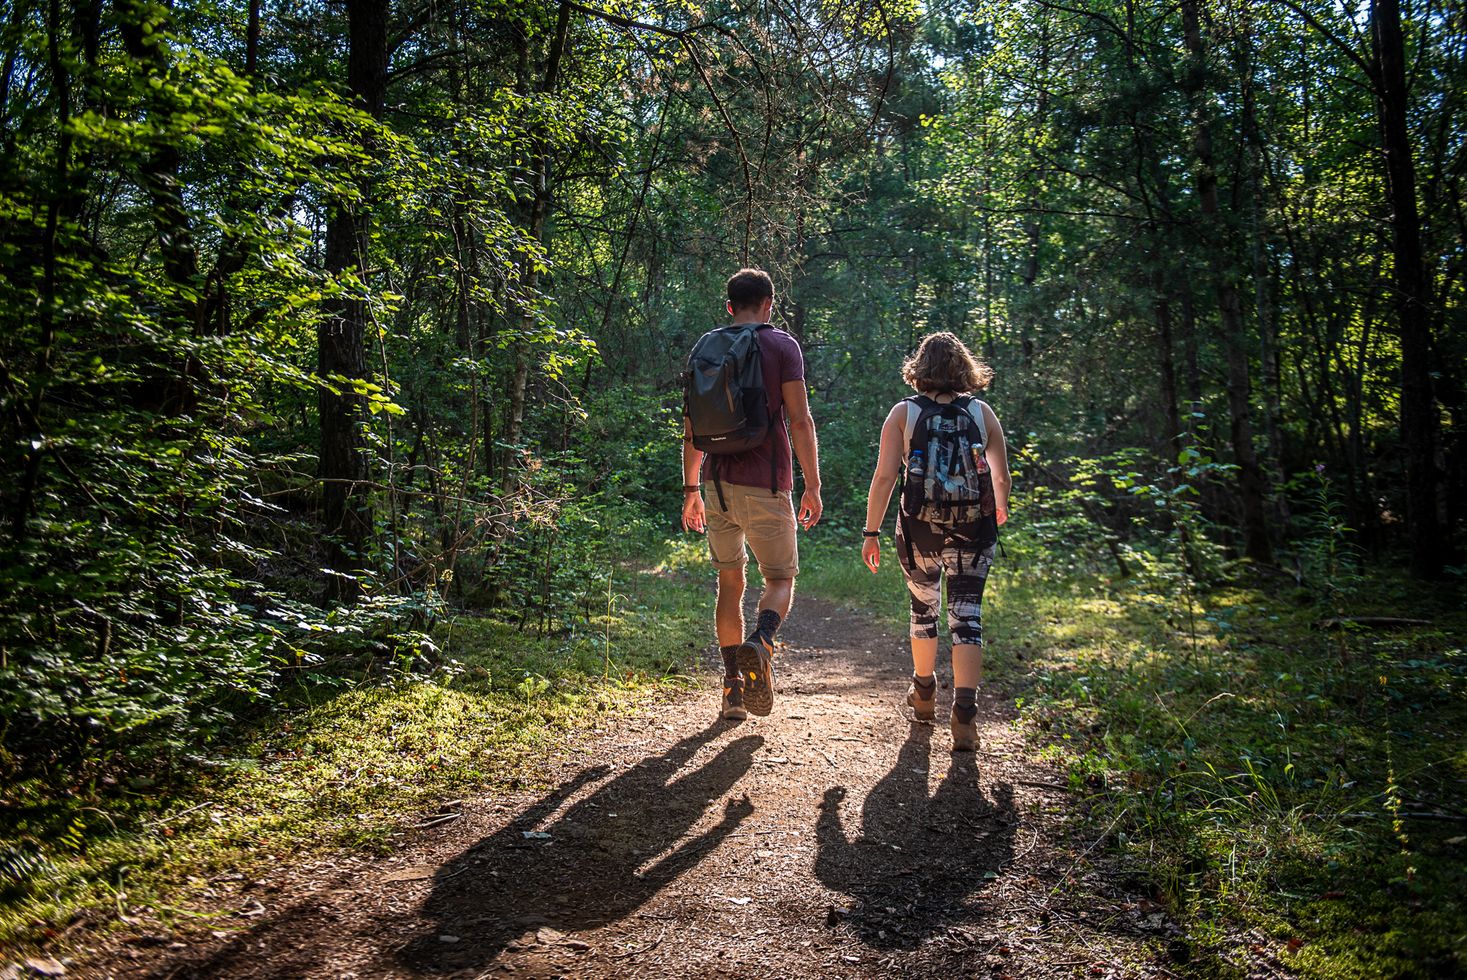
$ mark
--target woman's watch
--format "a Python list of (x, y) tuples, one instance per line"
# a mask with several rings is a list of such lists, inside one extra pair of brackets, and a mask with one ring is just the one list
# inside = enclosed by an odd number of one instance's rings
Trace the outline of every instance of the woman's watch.
[(880, 530), (863, 530), (863, 536), (866, 538), (875, 538), (880, 536)]

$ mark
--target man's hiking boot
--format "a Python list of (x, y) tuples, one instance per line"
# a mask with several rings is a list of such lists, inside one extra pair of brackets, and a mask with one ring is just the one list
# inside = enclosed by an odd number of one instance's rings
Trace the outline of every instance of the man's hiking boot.
[(913, 677), (907, 696), (907, 702), (914, 710), (915, 719), (921, 721), (932, 721), (935, 716), (936, 680), (932, 680), (930, 687), (923, 688)]
[(951, 726), (953, 742), (952, 752), (976, 752), (979, 740), (977, 731), (975, 710), (967, 722), (960, 721), (958, 710), (954, 710), (951, 719)]
[(762, 633), (756, 632), (738, 648), (735, 661), (744, 679), (743, 700), (748, 711), (757, 716), (766, 716), (771, 713), (774, 693), (774, 675), (772, 662), (774, 653), (774, 643)]
[(723, 684), (722, 704), (720, 716), (723, 720), (745, 720), (748, 713), (744, 706), (743, 696), (744, 682), (741, 677), (724, 677)]

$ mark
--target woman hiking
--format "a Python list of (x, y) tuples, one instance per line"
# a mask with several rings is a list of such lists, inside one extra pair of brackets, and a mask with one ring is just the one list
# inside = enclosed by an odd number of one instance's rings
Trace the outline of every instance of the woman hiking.
[(881, 527), (897, 477), (906, 471), (895, 537), (896, 554), (910, 591), (913, 674), (907, 700), (919, 721), (935, 717), (936, 688), (937, 622), (942, 580), (947, 580), (947, 613), (951, 637), (954, 698), (951, 719), (954, 752), (977, 750), (976, 693), (982, 670), (982, 598), (997, 539), (997, 528), (1006, 522), (1011, 481), (1002, 429), (992, 407), (973, 396), (987, 387), (993, 374), (953, 333), (943, 332), (927, 335), (902, 367), (902, 379), (918, 393), (894, 405), (882, 426), (878, 459), (870, 486), (862, 558), (873, 574), (879, 569)]

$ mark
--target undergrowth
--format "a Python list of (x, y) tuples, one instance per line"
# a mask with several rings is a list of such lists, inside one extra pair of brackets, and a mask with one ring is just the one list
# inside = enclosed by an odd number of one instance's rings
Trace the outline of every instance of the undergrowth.
[(1110, 831), (1109, 843), (1135, 886), (1169, 909), (1195, 948), (1224, 976), (1245, 970), (1250, 950), (1277, 957), (1302, 976), (1337, 978), (1456, 976), (1467, 964), (1467, 879), (1460, 856), (1467, 829), (1467, 756), (1460, 734), (1467, 725), (1467, 622), (1460, 596), (1381, 580), (1351, 606), (1352, 615), (1425, 616), (1432, 625), (1391, 631), (1327, 627), (1332, 611), (1307, 590), (1232, 585), (1203, 594), (1195, 622), (1143, 581), (1095, 581), (1076, 595), (1022, 579), (1003, 591), (1002, 614), (1024, 625), (1023, 648), (1033, 651), (1032, 671), (1018, 698), (1024, 728), (1040, 756), (1066, 768), (1073, 791), (1090, 797), (1092, 824)]
[(533, 636), (517, 624), (463, 615), (442, 623), (434, 633), (439, 668), (428, 677), (408, 672), (294, 689), (292, 702), (179, 768), (149, 774), (76, 780), (57, 792), (56, 781), (29, 780), (0, 789), (0, 949), (23, 949), (63, 933), (69, 924), (126, 921), (131, 927), (168, 929), (183, 919), (208, 918), (209, 899), (220, 882), (244, 880), (287, 858), (341, 848), (386, 852), (403, 831), (455, 794), (542, 786), (544, 759), (611, 714), (628, 711), (690, 682), (708, 611), (707, 591), (667, 573), (617, 567), (601, 595), (565, 631)]
[[(1467, 604), (1458, 586), (1427, 587), (1382, 568), (1368, 577), (1324, 491), (1319, 490), (1292, 577), (1221, 568), (1212, 586), (1198, 586), (1173, 548), (1120, 545), (1128, 576), (1117, 575), (1111, 553), (1091, 548), (1091, 562), (1046, 538), (1050, 528), (1012, 527), (991, 574), (984, 605), (987, 680), (1015, 698), (1032, 752), (1066, 772), (1088, 842), (1101, 838), (1128, 891), (1167, 910), (1183, 934), (1157, 951), (1191, 976), (1245, 977), (1260, 959), (1275, 958), (1302, 977), (1338, 979), (1460, 976), (1467, 961), (1467, 741)], [(879, 575), (859, 565), (859, 543), (812, 548), (800, 585), (905, 630), (906, 595), (888, 536)], [(1372, 616), (1421, 618), (1431, 625), (1381, 629), (1330, 621)]]

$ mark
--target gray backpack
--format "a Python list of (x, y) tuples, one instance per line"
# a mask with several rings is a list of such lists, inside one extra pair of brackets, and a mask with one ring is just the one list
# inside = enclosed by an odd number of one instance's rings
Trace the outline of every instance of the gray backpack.
[[(718, 477), (718, 458), (757, 449), (767, 441), (772, 423), (757, 333), (770, 324), (742, 324), (717, 328), (706, 333), (697, 341), (689, 357), (684, 380), (684, 412), (690, 423), (694, 448), (716, 457), (708, 461), (723, 505), (721, 482)], [(773, 454), (771, 454), (771, 490), (776, 491)]]

